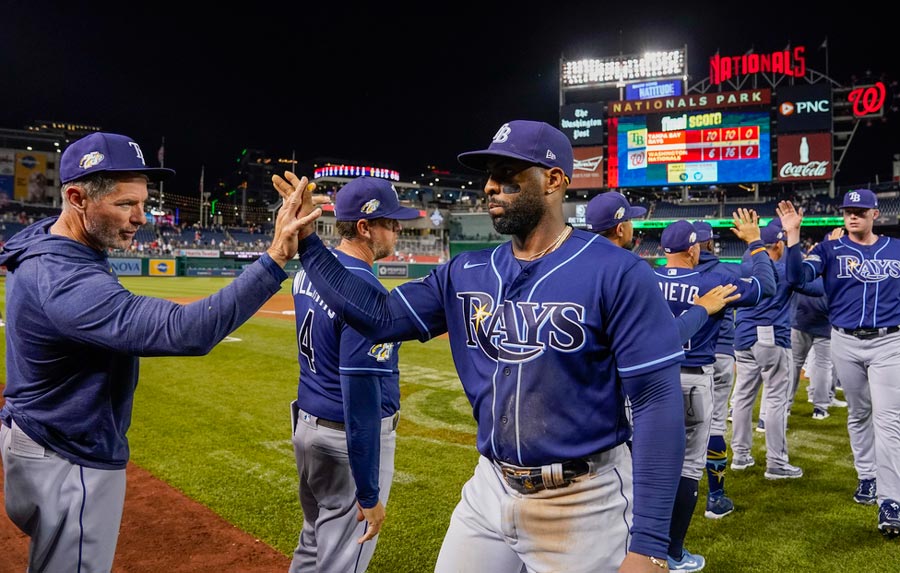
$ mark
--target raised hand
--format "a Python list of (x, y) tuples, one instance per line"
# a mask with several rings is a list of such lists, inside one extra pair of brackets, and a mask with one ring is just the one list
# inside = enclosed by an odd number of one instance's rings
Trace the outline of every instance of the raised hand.
[[(299, 178), (290, 172), (296, 183), (291, 185), (277, 175), (273, 175), (273, 184), (283, 198), (283, 202), (276, 215), (274, 236), (270, 246), (267, 251), (271, 258), (282, 267), (297, 254), (300, 239), (306, 237), (314, 231), (314, 221), (321, 216), (321, 209), (315, 209), (307, 177)], [(275, 178), (279, 179), (282, 184), (277, 184)]]
[(845, 235), (845, 229), (842, 227), (836, 227), (830, 232), (828, 236), (828, 240), (837, 240)]
[(782, 228), (786, 234), (795, 231), (799, 231), (803, 217), (803, 209), (796, 210), (790, 201), (780, 201), (776, 208), (776, 212), (781, 220)]
[(738, 208), (733, 214), (733, 220), (734, 226), (731, 230), (736, 236), (744, 241), (748, 244), (752, 242), (760, 239), (760, 230), (758, 222), (759, 218), (755, 210), (743, 208)]

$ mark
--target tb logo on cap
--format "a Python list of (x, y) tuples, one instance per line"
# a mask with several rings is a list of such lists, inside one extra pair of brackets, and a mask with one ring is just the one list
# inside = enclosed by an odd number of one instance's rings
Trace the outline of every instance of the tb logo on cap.
[(849, 197), (850, 201), (855, 202), (859, 202), (861, 199), (861, 195), (856, 191), (852, 191), (849, 193)]
[(135, 150), (137, 158), (141, 161), (142, 165), (146, 165), (142, 151), (138, 144), (135, 142), (131, 141), (127, 143)]
[(493, 138), (493, 143), (503, 143), (507, 141), (510, 135), (511, 129), (508, 123), (507, 123), (500, 127), (500, 128)]

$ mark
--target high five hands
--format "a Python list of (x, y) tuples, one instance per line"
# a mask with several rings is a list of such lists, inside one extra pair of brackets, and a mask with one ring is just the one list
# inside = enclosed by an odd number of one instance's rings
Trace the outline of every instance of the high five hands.
[(309, 182), (307, 177), (297, 177), (293, 172), (285, 171), (283, 177), (277, 174), (272, 175), (273, 187), (284, 200), (283, 210), (287, 204), (299, 228), (297, 239), (301, 240), (312, 234), (315, 230), (314, 222), (321, 216), (322, 211), (318, 207), (323, 204), (329, 203), (330, 199), (325, 195), (313, 195), (316, 185)]
[(734, 227), (730, 230), (739, 238), (748, 244), (752, 242), (760, 239), (760, 230), (758, 222), (759, 218), (755, 210), (743, 208), (738, 208), (733, 214), (733, 221)]
[[(311, 196), (311, 189), (307, 189), (307, 178), (298, 179), (291, 173), (297, 184), (292, 186), (276, 175), (273, 179), (273, 183), (284, 201), (276, 214), (274, 235), (267, 252), (272, 259), (282, 267), (297, 254), (300, 239), (306, 237), (314, 231), (314, 222), (321, 214), (321, 210), (315, 209)], [(276, 184), (276, 177), (283, 185)]]

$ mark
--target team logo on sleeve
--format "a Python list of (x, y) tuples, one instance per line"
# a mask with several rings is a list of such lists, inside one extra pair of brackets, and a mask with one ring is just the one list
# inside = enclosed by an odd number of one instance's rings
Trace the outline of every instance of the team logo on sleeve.
[(836, 257), (838, 264), (838, 271), (837, 278), (845, 279), (852, 278), (858, 281), (868, 283), (879, 282), (889, 278), (896, 278), (900, 277), (900, 261), (889, 259), (860, 260), (856, 255), (842, 255)]
[(394, 350), (395, 343), (391, 342), (386, 343), (381, 343), (373, 345), (368, 351), (368, 355), (379, 362), (386, 362), (390, 360)]
[(505, 301), (496, 306), (491, 295), (481, 292), (462, 292), (457, 294), (467, 327), (467, 346), (480, 348), (487, 356), (495, 360), (513, 363), (525, 363), (539, 356), (549, 347), (562, 352), (576, 352), (585, 344), (586, 334), (583, 323), (585, 312), (584, 306), (569, 302)]

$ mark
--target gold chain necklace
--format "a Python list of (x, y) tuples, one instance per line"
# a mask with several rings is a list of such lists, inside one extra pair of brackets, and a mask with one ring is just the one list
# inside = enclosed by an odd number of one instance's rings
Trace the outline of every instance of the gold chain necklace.
[(561, 244), (571, 231), (573, 228), (567, 225), (550, 245), (543, 250), (531, 256), (525, 260), (532, 261), (545, 255), (554, 250)]

